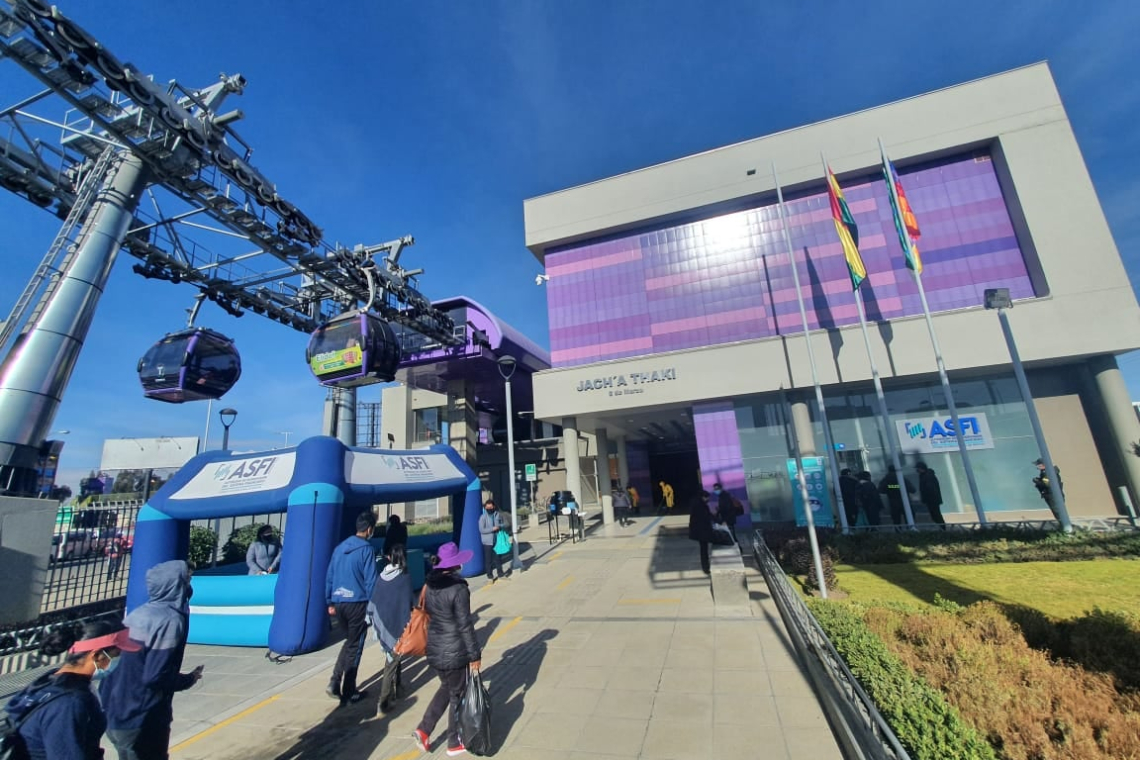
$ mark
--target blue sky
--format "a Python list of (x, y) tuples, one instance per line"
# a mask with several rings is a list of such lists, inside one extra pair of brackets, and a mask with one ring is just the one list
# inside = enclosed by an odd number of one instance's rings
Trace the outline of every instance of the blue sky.
[[(328, 5), (279, 0), (177, 4), (121, 0), (108, 4), (60, 3), (62, 9), (117, 54), (160, 80), (204, 87), (223, 71), (247, 76), (247, 93), (226, 103), (246, 112), (237, 129), (255, 148), (254, 163), (335, 242), (375, 243), (412, 233), (418, 241), (402, 260), (427, 269), (420, 288), (432, 299), (465, 293), (547, 346), (545, 292), (533, 282), (541, 268), (524, 246), (522, 199), (723, 145), (1048, 59), (1116, 240), (1134, 282), (1140, 269), (1140, 90), (1134, 83), (1140, 64), (1140, 4), (1125, 1), (1088, 4), (1049, 2), (869, 3), (829, 12), (823, 4), (737, 0), (704, 3), (667, 0), (540, 2), (530, 0), (432, 1)], [(61, 481), (72, 485), (98, 462), (104, 437), (203, 434), (206, 404), (172, 406), (143, 400), (134, 369), (138, 357), (164, 333), (182, 327), (194, 290), (135, 276), (121, 256), (53, 428), (67, 431)], [(268, 447), (320, 432), (323, 392), (304, 365), (305, 336), (251, 315), (235, 321), (210, 304), (198, 321), (232, 335), (243, 354), (244, 376), (223, 403), (240, 411), (230, 442), (238, 448)], [(0, 310), (8, 310), (58, 229), (55, 218), (6, 193), (1, 195)], [(29, 76), (3, 61), (0, 79), (6, 102), (37, 90)], [(1122, 360), (1135, 399), (1140, 397), (1140, 359)], [(361, 400), (379, 400), (376, 388), (361, 391)]]

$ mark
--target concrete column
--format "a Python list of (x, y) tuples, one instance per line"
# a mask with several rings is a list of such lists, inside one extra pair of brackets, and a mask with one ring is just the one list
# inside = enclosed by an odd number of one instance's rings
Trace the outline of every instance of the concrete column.
[(566, 471), (566, 490), (571, 491), (577, 500), (583, 498), (579, 457), (577, 421), (575, 417), (567, 417), (562, 420), (563, 436), (563, 453)]
[(355, 447), (357, 442), (356, 413), (356, 402), (357, 394), (355, 388), (338, 388), (335, 393), (337, 400), (337, 429), (336, 436), (345, 446)]
[(447, 387), (448, 399), (449, 443), (464, 459), (469, 466), (476, 470), (478, 435), (478, 412), (468, 398), (467, 382), (463, 380), (450, 380)]
[(603, 523), (607, 525), (614, 523), (614, 512), (610, 481), (609, 456), (609, 443), (606, 428), (599, 427), (594, 430), (597, 444), (596, 469), (599, 493), (598, 495), (603, 515)]
[(336, 437), (338, 419), (336, 390), (330, 388), (326, 393), (326, 397), (323, 408), (322, 434), (327, 436)]
[(810, 408), (807, 402), (801, 399), (794, 399), (791, 403), (792, 420), (803, 456), (818, 456), (815, 443), (813, 427), (811, 417)]
[(627, 488), (630, 484), (629, 479), (628, 454), (625, 436), (617, 436), (616, 441), (618, 464), (618, 476), (623, 488)]
[[(384, 388), (381, 393), (382, 409), (380, 448), (408, 449), (410, 444), (413, 417), (412, 404), (412, 390), (408, 385), (400, 384)], [(392, 435), (392, 441), (387, 437)]]
[(1140, 439), (1140, 423), (1131, 404), (1131, 398), (1115, 358), (1111, 355), (1091, 358), (1089, 364), (1101, 401), (1112, 440), (1127, 480), (1128, 487), (1134, 504), (1140, 503), (1140, 458), (1132, 454), (1132, 444)]

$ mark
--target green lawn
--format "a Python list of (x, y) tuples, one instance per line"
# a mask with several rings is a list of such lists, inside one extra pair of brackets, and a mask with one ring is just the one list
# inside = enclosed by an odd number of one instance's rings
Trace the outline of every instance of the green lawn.
[(1140, 561), (1115, 559), (1087, 561), (972, 564), (914, 564), (836, 565), (840, 589), (854, 600), (867, 602), (878, 601), (930, 604), (936, 594), (962, 604), (988, 599), (999, 603), (1025, 605), (1057, 619), (1073, 618), (1097, 606), (1105, 610), (1135, 612), (1140, 608)]

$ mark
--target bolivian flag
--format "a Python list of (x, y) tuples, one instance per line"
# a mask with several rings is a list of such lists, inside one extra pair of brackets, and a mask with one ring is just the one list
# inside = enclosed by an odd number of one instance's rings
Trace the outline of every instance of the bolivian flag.
[(883, 152), (882, 156), (884, 177), (888, 186), (889, 196), (896, 228), (908, 267), (918, 274), (924, 272), (920, 254), (915, 242), (921, 235), (916, 218), (906, 197), (901, 181), (893, 164)]
[(832, 171), (827, 167), (828, 194), (834, 223), (843, 248), (854, 290), (858, 289), (863, 281), (867, 277), (865, 266), (858, 249), (858, 229), (840, 187)]

